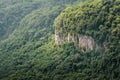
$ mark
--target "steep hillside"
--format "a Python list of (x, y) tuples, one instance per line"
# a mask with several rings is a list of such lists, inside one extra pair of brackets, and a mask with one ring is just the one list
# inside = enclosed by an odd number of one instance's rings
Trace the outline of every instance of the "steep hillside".
[(120, 15), (119, 10), (120, 12), (119, 0), (111, 0), (105, 1), (97, 0), (99, 1), (94, 0), (89, 3), (87, 3), (75, 5), (71, 7), (66, 8), (56, 19), (54, 23), (55, 28), (58, 33), (64, 36), (67, 34), (74, 34), (74, 36), (80, 35), (84, 35), (93, 37), (96, 42), (97, 43), (101, 45), (105, 45), (107, 49), (108, 46), (111, 50), (117, 49), (118, 51), (119, 46), (115, 45), (115, 47), (111, 49), (110, 46), (114, 44), (119, 44), (119, 38), (120, 32), (119, 34), (120, 26)]
[(44, 9), (46, 8), (53, 7), (53, 5), (55, 6), (59, 6), (64, 7), (66, 3), (67, 4), (71, 4), (77, 1), (83, 1), (81, 0), (63, 0), (59, 1), (55, 0), (48, 1), (50, 0), (8, 0), (10, 1), (6, 0), (0, 0), (0, 40), (3, 39), (7, 38), (9, 35), (10, 34), (14, 31), (15, 28), (19, 26), (19, 23), (21, 20), (23, 18), (28, 14), (37, 9), (41, 9), (45, 8)]
[[(0, 36), (1, 40), (0, 41), (0, 79), (3, 80), (12, 80), (16, 79), (19, 80), (24, 79), (22, 80), (30, 79), (28, 80), (42, 79), (51, 78), (45, 73), (44, 69), (48, 68), (51, 64), (54, 64), (54, 61), (52, 61), (53, 54), (54, 48), (53, 36), (52, 36), (54, 31), (53, 28), (53, 22), (55, 18), (63, 9), (67, 5), (73, 4), (74, 3), (78, 1), (83, 1), (81, 0), (63, 0), (59, 1), (55, 0), (48, 1), (50, 0), (20, 0), (9, 0), (11, 1), (4, 0), (0, 0), (0, 10), (1, 22), (0, 29), (1, 27)], [(54, 55), (55, 56), (58, 54)], [(49, 55), (51, 56), (46, 56)], [(53, 78), (52, 76), (51, 79)], [(38, 65), (38, 69), (37, 67)], [(27, 73), (26, 71), (27, 69)]]
[[(120, 12), (119, 14), (120, 8), (120, 0), (105, 0), (107, 1), (101, 0), (94, 0), (85, 3), (71, 6), (67, 8), (56, 18), (54, 23), (55, 31), (58, 36), (60, 36), (60, 41), (64, 39), (61, 37), (66, 37), (66, 35), (70, 34), (75, 36), (72, 36), (72, 37), (80, 35), (85, 36), (91, 36), (99, 46), (100, 46), (104, 49), (98, 48), (97, 51), (100, 51), (101, 58), (97, 58), (97, 64), (94, 65), (94, 63), (93, 63), (94, 69), (92, 74), (92, 76), (90, 71), (89, 79), (102, 80), (102, 79), (109, 80), (118, 80), (118, 77), (120, 77), (120, 72), (119, 74), (120, 68), (120, 49)], [(81, 46), (85, 43), (79, 40), (79, 42), (78, 44), (82, 43), (79, 48), (82, 47), (84, 46)], [(89, 47), (86, 44), (85, 48)], [(91, 79), (90, 77), (91, 74)], [(93, 77), (94, 74), (94, 79)], [(72, 42), (74, 42), (73, 40)], [(84, 80), (84, 78), (82, 79)], [(91, 69), (90, 70), (91, 72)]]
[[(93, 0), (82, 3), (78, 3), (85, 0), (9, 0), (11, 1), (4, 0), (0, 0), (0, 14), (1, 20), (0, 29), (1, 27), (0, 35), (2, 40), (0, 42), (0, 80), (119, 80), (120, 78), (120, 53), (119, 55), (120, 49), (120, 12), (119, 14), (120, 8), (120, 0)], [(96, 44), (104, 48), (98, 48), (98, 50), (91, 50), (83, 51), (72, 41), (65, 42), (60, 45), (56, 45), (54, 39), (55, 29), (59, 35), (63, 37), (70, 34), (75, 36), (80, 35), (86, 36), (93, 39)]]

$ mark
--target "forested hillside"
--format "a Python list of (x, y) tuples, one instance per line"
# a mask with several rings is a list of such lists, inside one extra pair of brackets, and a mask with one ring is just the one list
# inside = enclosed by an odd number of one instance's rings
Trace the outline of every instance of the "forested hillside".
[[(0, 0), (0, 80), (119, 80), (120, 78), (120, 0), (90, 0), (83, 2), (86, 0), (8, 0)], [(83, 35), (90, 36), (94, 39), (96, 44), (100, 45), (101, 48), (96, 49), (98, 50), (83, 51), (78, 47), (76, 46), (74, 42), (67, 42), (60, 45), (56, 45), (54, 40), (55, 30), (57, 30), (60, 34), (65, 35), (69, 33), (76, 35), (79, 34)]]
[(54, 0), (48, 1), (50, 0), (8, 0), (10, 1), (6, 0), (0, 0), (0, 27), (1, 25), (0, 30), (0, 39), (8, 37), (9, 33), (11, 33), (18, 25), (19, 27), (19, 24), (22, 18), (23, 18), (27, 15), (38, 9), (43, 9), (41, 10), (47, 11), (44, 9), (50, 9), (54, 7), (58, 7), (58, 6), (62, 9), (65, 5), (69, 4), (73, 4), (71, 3), (78, 1), (83, 1), (81, 0), (61, 0), (63, 1)]

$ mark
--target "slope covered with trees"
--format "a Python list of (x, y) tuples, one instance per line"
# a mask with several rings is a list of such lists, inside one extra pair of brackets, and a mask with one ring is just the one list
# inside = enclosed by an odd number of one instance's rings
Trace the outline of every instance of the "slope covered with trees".
[(64, 34), (68, 33), (79, 34), (84, 35), (91, 36), (95, 39), (96, 43), (97, 43), (102, 46), (103, 44), (105, 47), (104, 52), (101, 51), (100, 54), (103, 54), (101, 59), (99, 60), (97, 59), (99, 65), (97, 68), (97, 64), (95, 70), (97, 70), (93, 73), (99, 74), (100, 77), (107, 80), (112, 79), (110, 80), (116, 79), (114, 80), (118, 79), (115, 77), (120, 77), (119, 69), (120, 67), (120, 49), (120, 12), (119, 14), (120, 8), (120, 0), (105, 0), (107, 1), (101, 0), (91, 0), (91, 1), (81, 4), (71, 6), (67, 8), (63, 11), (62, 12), (55, 20), (54, 25), (56, 30), (64, 35)]
[(46, 7), (47, 9), (54, 6), (54, 7), (57, 6), (61, 6), (61, 8), (68, 4), (71, 4), (77, 1), (83, 1), (81, 0), (61, 0), (63, 1), (54, 0), (48, 1), (50, 0), (8, 0), (10, 1), (6, 0), (0, 0), (0, 39), (4, 39), (4, 38), (8, 37), (9, 34), (13, 32), (16, 27), (19, 26), (19, 22), (20, 22), (22, 18), (24, 18), (27, 14), (32, 13), (32, 11), (36, 10), (41, 8), (43, 11), (43, 7), (45, 11)]
[[(0, 44), (0, 80), (120, 80), (120, 55), (119, 51), (120, 47), (120, 12), (119, 14), (120, 8), (120, 0), (93, 0), (83, 3), (78, 3), (85, 0), (9, 0), (11, 1), (4, 0), (0, 0), (0, 39), (1, 37)], [(82, 34), (92, 36), (98, 44), (106, 43), (106, 47), (104, 51), (93, 51), (83, 52), (71, 42), (72, 43), (65, 43), (59, 46), (55, 45), (54, 38), (54, 27), (58, 29), (63, 28), (62, 34), (66, 34), (68, 32), (78, 34)], [(70, 5), (74, 3), (74, 5)]]

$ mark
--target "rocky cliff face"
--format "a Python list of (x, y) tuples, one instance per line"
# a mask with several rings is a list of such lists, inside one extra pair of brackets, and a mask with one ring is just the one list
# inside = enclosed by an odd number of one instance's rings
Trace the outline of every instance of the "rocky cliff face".
[(78, 43), (80, 49), (83, 51), (92, 50), (94, 49), (96, 44), (95, 43), (93, 38), (89, 36), (81, 35), (79, 37), (79, 43), (78, 41), (79, 45)]
[(55, 41), (56, 45), (60, 45), (66, 42), (72, 42), (77, 43), (77, 47), (78, 45), (79, 47), (82, 51), (93, 50), (95, 49), (96, 44), (93, 38), (89, 36), (83, 35), (79, 35), (81, 34), (76, 35), (68, 33), (67, 32), (67, 36), (64, 36), (58, 32), (57, 31), (56, 29), (55, 32)]

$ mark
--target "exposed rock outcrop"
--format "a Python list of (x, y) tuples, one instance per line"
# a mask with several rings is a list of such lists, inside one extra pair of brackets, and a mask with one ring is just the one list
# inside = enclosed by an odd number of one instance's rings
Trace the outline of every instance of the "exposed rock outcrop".
[(79, 36), (79, 40), (78, 44), (79, 42), (79, 47), (82, 51), (93, 50), (95, 47), (95, 43), (93, 38), (89, 36), (85, 36), (81, 35)]
[(56, 45), (57, 45), (61, 44), (61, 40), (62, 40), (58, 32), (56, 30), (55, 33), (55, 41)]
[(82, 51), (93, 50), (94, 50), (94, 49), (96, 45), (96, 44), (93, 38), (89, 36), (83, 35), (79, 35), (79, 34), (76, 36), (73, 34), (68, 33), (67, 36), (64, 36), (57, 32), (57, 30), (55, 30), (55, 41), (56, 45), (58, 45), (62, 44), (66, 42), (72, 42), (77, 43), (77, 44)]

